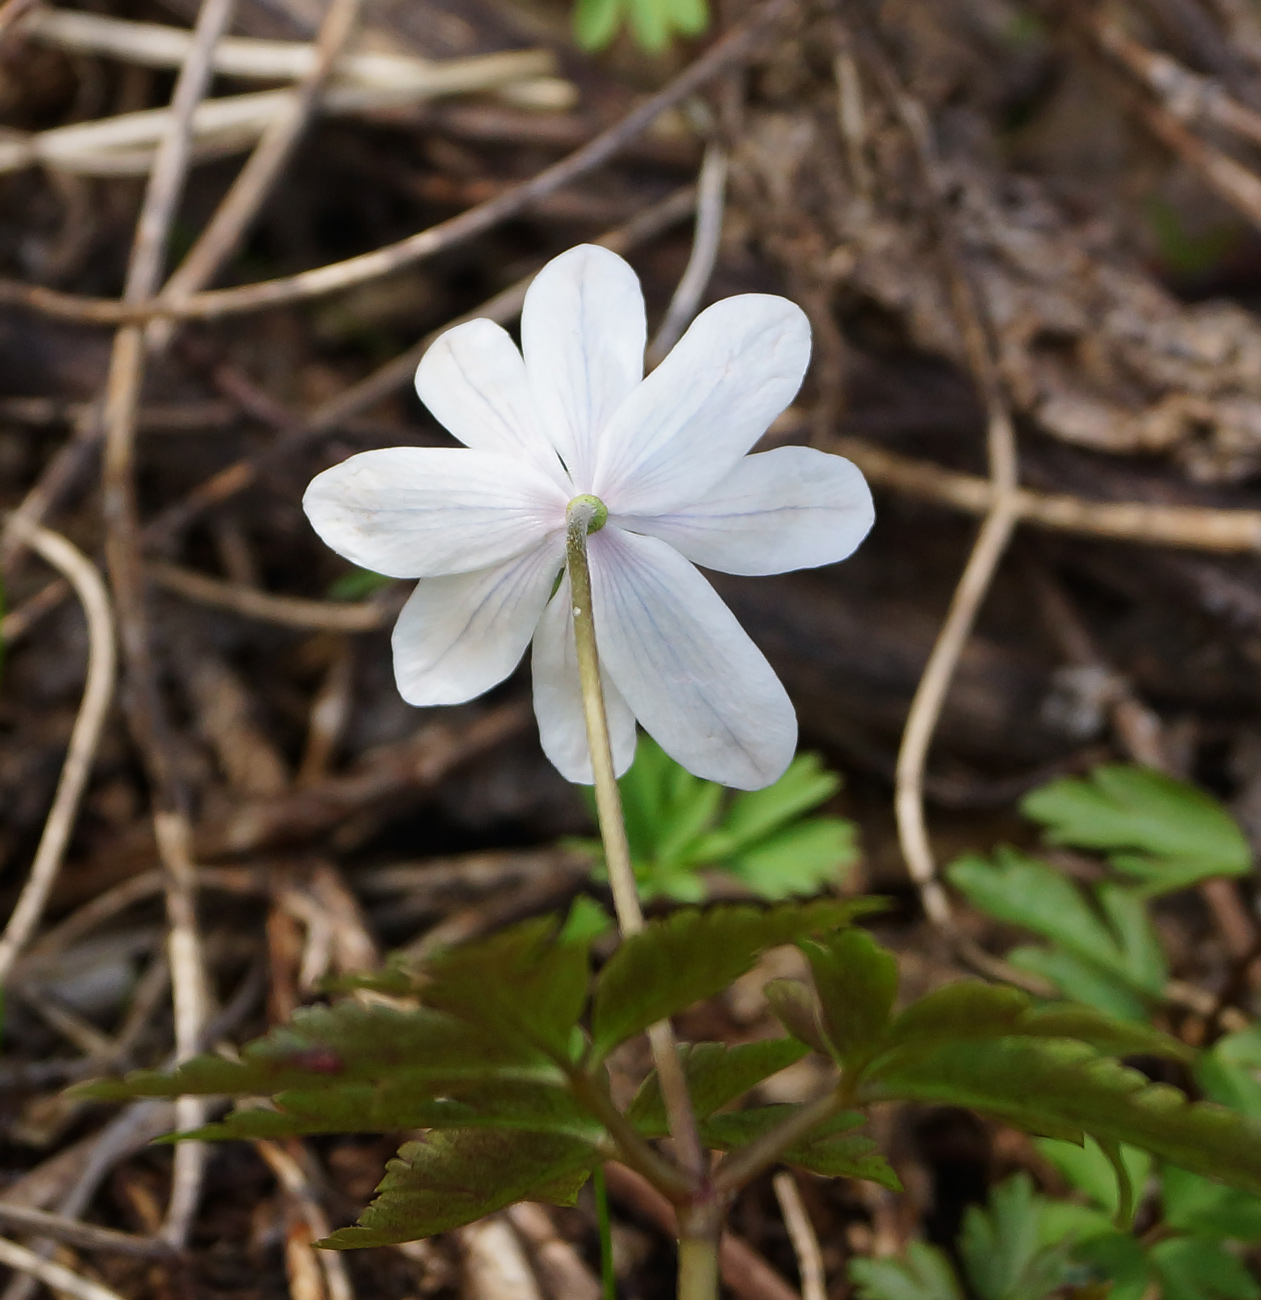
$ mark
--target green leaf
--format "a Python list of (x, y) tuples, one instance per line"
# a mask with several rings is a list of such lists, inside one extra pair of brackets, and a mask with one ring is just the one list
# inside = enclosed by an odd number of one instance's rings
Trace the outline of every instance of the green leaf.
[(819, 817), (786, 828), (732, 857), (724, 867), (760, 896), (769, 899), (811, 895), (838, 882), (859, 857), (854, 823), (837, 818)]
[(558, 942), (556, 918), (542, 918), (521, 923), (481, 941), (451, 949), (430, 960), (424, 969), (430, 980), (422, 992), (425, 1002), (504, 1038), (542, 1050), (554, 1058), (567, 1058), (571, 1033), (585, 1006), (589, 981), (588, 942)]
[(876, 1048), (889, 1023), (898, 987), (897, 959), (863, 930), (849, 929), (821, 940), (806, 942), (801, 945), (810, 963), (826, 1035), (844, 1062), (864, 1056)]
[(932, 1043), (1011, 1036), (1077, 1039), (1112, 1055), (1152, 1055), (1187, 1061), (1194, 1055), (1182, 1042), (1146, 1025), (1116, 1020), (1086, 1007), (1051, 1004), (1037, 1009), (1028, 995), (1019, 990), (972, 981), (960, 981), (940, 988), (918, 1000), (897, 1017), (884, 1037), (881, 1050), (893, 1050), (907, 1045), (918, 1050)]
[(395, 1079), (433, 1094), (472, 1081), (503, 1077), (557, 1081), (559, 1073), (542, 1054), (519, 1040), (498, 1036), (429, 1008), (408, 1010), (347, 1000), (333, 1005), (300, 1009), (289, 1024), (243, 1047), (240, 1062), (209, 1054), (192, 1058), (172, 1072), (136, 1071), (119, 1080), (102, 1080), (76, 1087), (76, 1096), (114, 1102), (141, 1096), (167, 1097), (196, 1095), (261, 1096), (296, 1090), (328, 1093), (331, 1098), (351, 1085)]
[(879, 900), (854, 900), (822, 900), (805, 904), (783, 904), (764, 910), (742, 905), (717, 907), (704, 911), (686, 909), (648, 924), (643, 931), (625, 940), (600, 972), (595, 994), (592, 1022), (593, 1051), (600, 1060), (618, 1043), (692, 1004), (719, 993), (754, 965), (761, 950), (844, 925), (860, 914), (881, 908)]
[(1201, 1237), (1177, 1237), (1156, 1244), (1149, 1252), (1150, 1260), (1160, 1278), (1162, 1300), (1256, 1300), (1261, 1293), (1256, 1281), (1244, 1266), (1218, 1242)]
[[(813, 1127), (806, 1136), (784, 1150), (781, 1160), (827, 1177), (848, 1177), (872, 1181), (893, 1191), (902, 1191), (901, 1183), (870, 1137), (852, 1131), (865, 1123), (865, 1117), (857, 1112), (843, 1112)], [(725, 1151), (743, 1147), (770, 1132), (801, 1108), (794, 1105), (773, 1105), (714, 1115), (701, 1124), (701, 1137), (708, 1146)]]
[(980, 1300), (1040, 1300), (1063, 1284), (1068, 1270), (1068, 1246), (1063, 1243), (1049, 1247), (1040, 1245), (1040, 1198), (1035, 1197), (1030, 1176), (1020, 1172), (993, 1188), (986, 1209), (971, 1205), (965, 1214), (959, 1248), (966, 1274)]
[(1251, 865), (1251, 851), (1237, 824), (1218, 802), (1197, 788), (1147, 768), (1123, 765), (1107, 765), (1096, 768), (1087, 779), (1063, 778), (1029, 794), (1020, 805), (1024, 814), (1044, 825), (1050, 842), (1108, 851), (1112, 866), (1143, 881), (1151, 894), (1184, 888), (1208, 877), (1245, 874)]
[(793, 1036), (823, 1056), (833, 1056), (834, 1050), (824, 1035), (821, 1024), (818, 1000), (812, 988), (800, 980), (782, 978), (769, 981), (763, 988), (763, 993), (773, 1013)]
[(424, 1128), (440, 1129), (493, 1127), (565, 1134), (596, 1143), (604, 1137), (603, 1128), (577, 1105), (567, 1087), (514, 1079), (471, 1082), (447, 1086), (444, 1098), (419, 1095), (414, 1081), (348, 1086), (316, 1092), (288, 1091), (275, 1097), (276, 1110), (250, 1108), (234, 1111), (221, 1121), (180, 1137), (194, 1136), (211, 1140), (354, 1132), (394, 1132)]
[[(680, 1047), (680, 1054), (694, 1112), (698, 1119), (705, 1119), (721, 1108), (742, 1097), (759, 1083), (802, 1058), (807, 1048), (789, 1037), (731, 1045), (714, 1042), (697, 1043)], [(626, 1116), (646, 1137), (663, 1136), (667, 1130), (667, 1117), (657, 1074), (654, 1070), (644, 1081), (626, 1112)]]
[[(1097, 1142), (1089, 1137), (1083, 1145), (1049, 1139), (1039, 1139), (1036, 1144), (1040, 1152), (1057, 1168), (1067, 1181), (1104, 1209), (1110, 1217), (1116, 1215), (1120, 1207), (1118, 1183), (1113, 1165)], [(1149, 1153), (1130, 1146), (1122, 1147), (1122, 1157), (1131, 1185), (1140, 1190), (1150, 1175), (1152, 1163)]]
[(1148, 1256), (1142, 1245), (1130, 1234), (1113, 1231), (1099, 1236), (1080, 1237), (1073, 1253), (1079, 1261), (1091, 1265), (1111, 1283), (1106, 1300), (1143, 1300), (1148, 1295), (1152, 1272)]
[(579, 45), (586, 50), (594, 51), (604, 48), (612, 39), (623, 17), (623, 0), (578, 0), (573, 19), (575, 37)]
[[(948, 868), (948, 877), (976, 906), (995, 918), (1031, 930), (1063, 949), (1063, 953), (1039, 954), (1023, 948), (1010, 956), (1014, 962), (1047, 975), (1064, 989), (1075, 971), (1092, 976), (1098, 989), (1117, 991), (1133, 1000), (1142, 1016), (1141, 998), (1159, 998), (1167, 976), (1163, 955), (1140, 896), (1112, 884), (1098, 887), (1098, 910), (1093, 908), (1082, 890), (1049, 865), (1007, 848), (999, 848), (992, 863), (977, 855), (966, 855)], [(1089, 1001), (1112, 1014), (1124, 1014), (1125, 1001), (1095, 995)], [(1079, 987), (1073, 990), (1078, 996), (1093, 990)]]
[(1219, 1039), (1211, 1050), (1200, 1057), (1196, 1073), (1200, 1085), (1211, 1099), (1240, 1111), (1254, 1120), (1261, 1120), (1261, 1025), (1253, 1025)]
[(406, 1143), (388, 1167), (376, 1197), (355, 1226), (340, 1229), (319, 1244), (336, 1248), (356, 1248), (398, 1244), (462, 1226), (520, 1200), (554, 1194), (557, 1186), (591, 1168), (601, 1157), (592, 1147), (575, 1139), (558, 1135), (496, 1130), (433, 1132), (422, 1141)]
[(909, 1100), (970, 1107), (1037, 1135), (1079, 1142), (1085, 1134), (1138, 1146), (1185, 1168), (1251, 1192), (1261, 1192), (1261, 1126), (1212, 1103), (1190, 1103), (1181, 1091), (1157, 1083), (1082, 1044), (1070, 1040), (1008, 1038), (942, 1044), (921, 1050), (908, 1046), (885, 1057), (863, 1088), (868, 1100)]
[(857, 1289), (860, 1300), (963, 1300), (963, 1293), (947, 1256), (936, 1247), (920, 1242), (910, 1242), (902, 1259), (855, 1259), (850, 1263), (849, 1274)]
[(1094, 1008), (1105, 1014), (1135, 1023), (1146, 1023), (1151, 1013), (1152, 996), (1136, 993), (1124, 980), (1061, 949), (1032, 946), (1022, 946), (1008, 952), (1007, 959), (1012, 966), (1043, 978), (1067, 998)]
[(1216, 1238), (1228, 1238), (1250, 1243), (1261, 1242), (1261, 1198), (1214, 1183), (1203, 1177), (1171, 1165), (1163, 1170), (1162, 1193), (1165, 1221), (1168, 1226), (1190, 1233)]
[(814, 754), (801, 754), (796, 757), (780, 779), (770, 786), (756, 791), (742, 793), (735, 798), (723, 823), (723, 831), (730, 839), (729, 852), (737, 852), (781, 830), (810, 810), (831, 798), (841, 787), (841, 778), (824, 769), (820, 758)]

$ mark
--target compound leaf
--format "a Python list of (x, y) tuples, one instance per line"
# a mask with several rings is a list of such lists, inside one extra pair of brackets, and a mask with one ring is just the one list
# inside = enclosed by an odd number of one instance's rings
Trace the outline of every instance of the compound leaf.
[(948, 1257), (939, 1248), (914, 1240), (908, 1246), (904, 1255), (897, 1259), (856, 1259), (851, 1262), (849, 1272), (861, 1300), (963, 1300), (963, 1293)]
[[(728, 1046), (717, 1042), (703, 1042), (680, 1047), (680, 1053), (694, 1113), (703, 1120), (742, 1096), (755, 1086), (803, 1057), (808, 1049), (802, 1044), (789, 1037)], [(667, 1129), (666, 1114), (657, 1074), (654, 1070), (646, 1079), (626, 1111), (627, 1118), (647, 1137), (663, 1136)]]
[(588, 941), (558, 942), (556, 918), (547, 917), (523, 922), (482, 941), (450, 949), (428, 962), (424, 971), (430, 978), (422, 993), (425, 1002), (504, 1039), (544, 1051), (553, 1058), (567, 1056), (572, 1032), (586, 1003), (589, 981)]
[(376, 1197), (355, 1226), (340, 1229), (318, 1244), (339, 1249), (389, 1245), (415, 1240), (467, 1224), (519, 1200), (554, 1195), (557, 1189), (593, 1166), (601, 1157), (590, 1145), (562, 1135), (497, 1130), (460, 1130), (430, 1133), (424, 1140), (405, 1144), (389, 1165)]
[(1024, 814), (1045, 826), (1049, 842), (1107, 851), (1113, 867), (1142, 880), (1151, 894), (1184, 888), (1208, 877), (1245, 874), (1251, 863), (1251, 851), (1239, 827), (1218, 802), (1197, 788), (1147, 768), (1120, 764), (1097, 767), (1085, 778), (1061, 778), (1027, 795), (1020, 806)]
[(347, 1000), (332, 1005), (299, 1009), (290, 1023), (243, 1047), (239, 1062), (208, 1054), (194, 1057), (171, 1072), (135, 1071), (118, 1080), (104, 1080), (78, 1086), (77, 1095), (112, 1102), (140, 1096), (219, 1095), (258, 1097), (297, 1089), (335, 1096), (349, 1086), (385, 1080), (407, 1081), (413, 1088), (445, 1092), (459, 1083), (501, 1077), (556, 1079), (559, 1074), (543, 1055), (521, 1041), (491, 1034), (432, 1008), (404, 1009)]
[(719, 993), (753, 966), (762, 950), (847, 924), (856, 916), (880, 908), (879, 900), (856, 900), (821, 900), (804, 904), (781, 904), (762, 911), (751, 906), (722, 906), (703, 911), (687, 909), (648, 924), (643, 931), (624, 940), (600, 973), (596, 988), (592, 1024), (593, 1050), (598, 1060), (620, 1042), (692, 1004)]
[(1165, 1224), (1185, 1232), (1219, 1239), (1226, 1238), (1251, 1243), (1261, 1241), (1261, 1198), (1212, 1182), (1201, 1176), (1171, 1165), (1163, 1170), (1162, 1191)]
[(1162, 1300), (1256, 1300), (1261, 1294), (1261, 1288), (1241, 1262), (1217, 1241), (1197, 1236), (1183, 1236), (1157, 1243), (1149, 1253), (1149, 1259), (1160, 1279)]
[(968, 1278), (980, 1300), (1039, 1300), (1063, 1284), (1068, 1267), (1069, 1244), (1062, 1243), (1048, 1247), (1040, 1244), (1041, 1199), (1035, 1196), (1031, 1179), (1021, 1172), (994, 1187), (985, 1208), (970, 1206), (965, 1215), (959, 1248)]
[(810, 963), (816, 991), (819, 998), (823, 1028), (842, 1061), (865, 1055), (876, 1047), (888, 1026), (898, 987), (897, 959), (863, 930), (850, 929), (817, 941), (807, 941), (801, 945)]
[(1138, 1146), (1190, 1170), (1252, 1192), (1261, 1192), (1261, 1125), (1211, 1103), (1191, 1103), (1181, 1091), (1161, 1085), (1072, 1039), (1005, 1039), (946, 1043), (919, 1050), (908, 1046), (884, 1058), (864, 1089), (869, 1099), (912, 1100), (974, 1108), (1034, 1134), (1080, 1142), (1085, 1134)]

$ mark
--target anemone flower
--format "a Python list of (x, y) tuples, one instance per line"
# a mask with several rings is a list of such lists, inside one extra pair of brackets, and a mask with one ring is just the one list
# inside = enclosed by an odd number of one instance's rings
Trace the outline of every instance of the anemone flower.
[(534, 705), (544, 752), (567, 780), (592, 781), (575, 653), (572, 602), (564, 569), (566, 508), (577, 495), (595, 496), (603, 506), (588, 542), (593, 609), (614, 762), (620, 774), (633, 760), (637, 720), (671, 757), (693, 773), (735, 788), (755, 789), (777, 780), (793, 757), (798, 732), (793, 706), (771, 666), (696, 566), (731, 574), (766, 575), (842, 561), (861, 542), (873, 520), (872, 496), (860, 472), (844, 458), (793, 445), (749, 455), (750, 449), (795, 396), (809, 362), (810, 330), (802, 310), (784, 298), (756, 293), (729, 298), (707, 308), (658, 367), (644, 377), (645, 313), (640, 284), (626, 261), (600, 247), (579, 245), (546, 264), (524, 297), (520, 351), (503, 328), (487, 320), (472, 320), (443, 334), (422, 359), (415, 378), (419, 397), (462, 448), (391, 448), (360, 453), (316, 476), (303, 497), (314, 529), (333, 550), (362, 567), (396, 578), (420, 579), (397, 621), (392, 640), (398, 690), (414, 706), (450, 705), (476, 698), (509, 676), (532, 640)]

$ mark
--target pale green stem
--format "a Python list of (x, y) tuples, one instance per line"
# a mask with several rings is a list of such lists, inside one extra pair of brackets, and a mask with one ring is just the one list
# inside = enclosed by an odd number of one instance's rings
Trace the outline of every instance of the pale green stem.
[[(580, 496), (570, 502), (567, 513), (567, 557), (577, 657), (587, 735), (593, 771), (595, 799), (617, 919), (623, 935), (634, 935), (643, 929), (644, 923), (635, 881), (611, 749), (600, 674), (587, 551), (587, 537), (593, 523), (600, 527), (607, 513), (594, 497)], [(708, 1172), (682, 1067), (669, 1021), (651, 1025), (648, 1033), (669, 1122), (670, 1132), (681, 1164), (698, 1186)]]
[(719, 1300), (719, 1255), (721, 1235), (721, 1217), (716, 1202), (691, 1212), (680, 1214), (680, 1233), (678, 1244), (677, 1300)]

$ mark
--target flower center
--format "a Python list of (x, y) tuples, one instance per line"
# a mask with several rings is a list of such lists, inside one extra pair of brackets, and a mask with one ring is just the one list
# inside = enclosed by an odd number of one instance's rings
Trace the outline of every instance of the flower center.
[(570, 501), (567, 507), (567, 520), (572, 523), (585, 518), (587, 535), (592, 534), (604, 527), (608, 518), (608, 507), (597, 497), (590, 494), (581, 494)]

